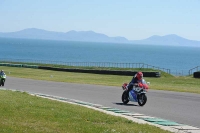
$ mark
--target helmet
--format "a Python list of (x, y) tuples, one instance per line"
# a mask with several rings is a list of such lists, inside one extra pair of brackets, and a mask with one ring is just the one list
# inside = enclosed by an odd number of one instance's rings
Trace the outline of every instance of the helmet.
[(143, 73), (141, 72), (137, 72), (136, 76), (138, 80), (142, 80), (143, 76)]
[(4, 72), (2, 69), (1, 72)]

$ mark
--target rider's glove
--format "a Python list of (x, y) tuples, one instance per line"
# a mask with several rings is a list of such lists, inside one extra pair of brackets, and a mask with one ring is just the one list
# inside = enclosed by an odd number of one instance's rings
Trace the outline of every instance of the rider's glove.
[(142, 88), (144, 86), (142, 85), (144, 84), (140, 83), (139, 82), (138, 87)]

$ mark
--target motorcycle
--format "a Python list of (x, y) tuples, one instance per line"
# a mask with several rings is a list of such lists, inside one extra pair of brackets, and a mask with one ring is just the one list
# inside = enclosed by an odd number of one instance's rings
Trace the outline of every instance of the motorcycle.
[[(146, 93), (149, 87), (148, 86), (145, 80), (143, 78), (142, 81), (140, 84), (141, 85), (135, 84), (134, 84), (132, 89), (130, 90), (128, 95), (127, 96), (128, 90), (128, 85), (129, 85), (128, 83), (124, 83), (122, 86), (122, 89), (125, 91), (122, 94), (122, 102), (125, 104), (127, 104), (129, 101), (136, 102), (141, 106), (145, 105), (147, 101), (147, 98)], [(149, 82), (148, 83), (149, 85)]]
[(6, 78), (6, 74), (1, 74), (0, 77), (0, 86), (4, 86)]

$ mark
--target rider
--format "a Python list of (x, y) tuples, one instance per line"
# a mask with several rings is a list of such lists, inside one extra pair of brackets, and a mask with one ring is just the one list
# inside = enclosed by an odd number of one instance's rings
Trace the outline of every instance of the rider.
[(129, 93), (129, 92), (133, 87), (134, 86), (143, 87), (142, 81), (143, 77), (143, 73), (141, 72), (137, 72), (130, 82), (128, 86), (127, 97)]
[(0, 72), (0, 75), (5, 75), (5, 73), (2, 69)]

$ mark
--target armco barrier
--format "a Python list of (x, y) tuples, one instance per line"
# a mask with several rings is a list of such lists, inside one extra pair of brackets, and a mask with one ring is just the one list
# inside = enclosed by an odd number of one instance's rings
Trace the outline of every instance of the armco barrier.
[(4, 66), (15, 67), (22, 67), (22, 64), (17, 64), (5, 63), (0, 63), (0, 66)]
[[(4, 66), (17, 67), (32, 68), (50, 70), (60, 71), (73, 72), (87, 73), (102, 74), (115, 75), (119, 75), (132, 76), (136, 74), (136, 72), (132, 71), (119, 71), (103, 70), (95, 70), (79, 69), (72, 69), (64, 68), (48, 67), (35, 65), (19, 64), (4, 63), (0, 63), (0, 66)], [(161, 76), (160, 72), (143, 72), (145, 78), (146, 77), (161, 77)]]
[(0, 63), (0, 66), (9, 66), (11, 64), (9, 63)]
[(4, 66), (15, 67), (22, 67), (22, 64), (17, 64), (5, 63), (0, 63), (0, 66)]
[(19, 64), (5, 63), (0, 63), (0, 66), (4, 66), (15, 67), (19, 67), (32, 68), (38, 68), (38, 65), (31, 65), (23, 64)]
[[(132, 76), (136, 74), (138, 72), (130, 71), (119, 71), (103, 70), (92, 70), (80, 69), (76, 69), (60, 68), (50, 67), (38, 66), (38, 69), (50, 70), (59, 71), (74, 72), (87, 73), (102, 74), (115, 75), (119, 75)], [(160, 72), (143, 72), (144, 77), (159, 77), (161, 76)]]
[(24, 65), (20, 64), (8, 64), (8, 66), (13, 67), (22, 67)]
[(200, 72), (194, 72), (193, 75), (194, 78), (200, 78)]
[(39, 65), (29, 65), (23, 64), (22, 68), (23, 67), (28, 68), (36, 68), (37, 70), (38, 66)]

